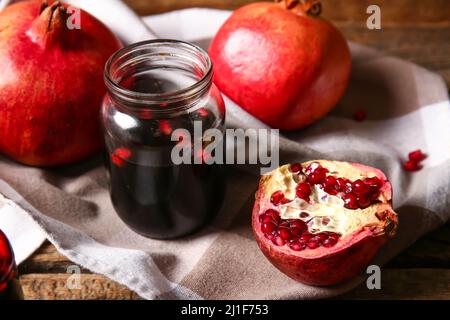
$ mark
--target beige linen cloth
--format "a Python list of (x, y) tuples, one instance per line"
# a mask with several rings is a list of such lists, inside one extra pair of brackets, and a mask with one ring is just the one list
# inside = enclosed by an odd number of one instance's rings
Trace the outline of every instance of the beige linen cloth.
[[(212, 224), (190, 237), (169, 241), (147, 239), (131, 231), (116, 215), (110, 201), (105, 171), (100, 160), (92, 159), (80, 164), (51, 170), (26, 167), (2, 158), (0, 162), (0, 190), (11, 204), (24, 208), (41, 227), (58, 250), (75, 262), (95, 272), (103, 274), (135, 291), (144, 298), (227, 299), (311, 299), (335, 296), (349, 290), (365, 280), (364, 276), (336, 287), (312, 287), (295, 282), (281, 273), (268, 262), (258, 248), (251, 231), (251, 209), (259, 175), (229, 166), (228, 185), (225, 204)], [(322, 158), (355, 161), (381, 168), (393, 183), (395, 210), (400, 214), (400, 224), (397, 236), (383, 248), (374, 263), (383, 264), (407, 247), (425, 233), (440, 226), (449, 219), (450, 147), (450, 109), (446, 85), (439, 76), (411, 63), (383, 55), (365, 47), (351, 45), (353, 67), (350, 85), (345, 96), (334, 111), (324, 119), (306, 129), (282, 135), (280, 139), (281, 163)], [(186, 10), (145, 19), (156, 33), (163, 37), (177, 38), (196, 42), (207, 47), (208, 37), (229, 13), (210, 10)], [(261, 128), (266, 127), (227, 99), (227, 122), (230, 127)], [(400, 161), (408, 152), (421, 147), (429, 156), (420, 172), (411, 173), (403, 171)], [(368, 111), (368, 119), (362, 123), (353, 121), (351, 115), (359, 107)], [(193, 21), (205, 21), (210, 18), (212, 27), (207, 31), (193, 30)], [(178, 21), (170, 31), (164, 27), (172, 21)]]

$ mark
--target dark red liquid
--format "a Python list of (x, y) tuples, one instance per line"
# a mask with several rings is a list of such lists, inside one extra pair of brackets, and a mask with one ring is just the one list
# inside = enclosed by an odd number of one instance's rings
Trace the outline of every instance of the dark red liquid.
[(111, 198), (118, 215), (135, 231), (148, 237), (163, 239), (178, 237), (193, 232), (209, 221), (216, 213), (222, 202), (223, 192), (223, 168), (217, 165), (185, 165), (159, 166), (141, 165), (126, 161), (121, 168), (113, 164), (111, 168)]
[(0, 230), (0, 300), (14, 300), (22, 298), (22, 293), (17, 277), (17, 271), (12, 250), (7, 239), (5, 235)]

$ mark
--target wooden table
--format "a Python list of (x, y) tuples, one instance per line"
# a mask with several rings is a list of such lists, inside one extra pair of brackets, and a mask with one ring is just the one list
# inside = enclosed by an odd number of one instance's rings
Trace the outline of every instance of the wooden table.
[[(372, 32), (366, 28), (366, 9), (372, 0), (324, 0), (324, 16), (332, 20), (350, 40), (377, 48), (384, 52), (415, 62), (441, 74), (450, 88), (450, 0), (431, 0), (427, 1), (415, 0), (379, 0), (375, 2), (381, 7), (382, 23), (382, 30)], [(369, 290), (363, 285), (342, 297), (356, 299), (450, 299), (450, 223), (418, 240), (415, 244), (393, 260), (382, 270), (382, 290)], [(81, 290), (70, 290), (65, 287), (66, 281), (70, 275), (66, 273), (67, 267), (73, 263), (58, 253), (51, 244), (45, 243), (36, 253), (20, 266), (20, 279), (27, 299), (139, 299), (137, 295), (124, 287), (102, 276), (94, 274), (86, 270), (82, 270), (81, 282), (82, 286)], [(141, 14), (148, 14), (193, 6), (206, 6), (218, 8), (234, 8), (250, 1), (246, 0), (124, 0)]]

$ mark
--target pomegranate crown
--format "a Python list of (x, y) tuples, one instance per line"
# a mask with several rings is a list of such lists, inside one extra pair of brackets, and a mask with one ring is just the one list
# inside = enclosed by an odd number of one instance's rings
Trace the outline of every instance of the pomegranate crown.
[(54, 1), (43, 0), (39, 8), (39, 13), (37, 17), (33, 22), (31, 26), (30, 35), (33, 41), (39, 44), (44, 48), (56, 43), (64, 37), (64, 34), (67, 29), (66, 22), (68, 15), (63, 5), (60, 1)]
[(286, 9), (291, 10), (297, 13), (302, 14), (306, 14), (312, 16), (319, 16), (321, 12), (322, 9), (320, 0), (275, 0), (276, 3), (281, 3), (283, 2)]

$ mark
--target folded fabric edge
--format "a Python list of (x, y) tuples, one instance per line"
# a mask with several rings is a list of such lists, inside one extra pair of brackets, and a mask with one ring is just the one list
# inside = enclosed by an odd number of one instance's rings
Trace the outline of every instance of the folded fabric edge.
[[(143, 298), (148, 299), (157, 299), (161, 296), (169, 295), (174, 299), (204, 299), (189, 289), (168, 280), (162, 273), (149, 255), (139, 250), (126, 249), (107, 246), (99, 243), (90, 237), (59, 221), (44, 215), (35, 208), (18, 193), (8, 184), (0, 179), (0, 188), (7, 204), (20, 209), (28, 215), (35, 223), (35, 227), (47, 235), (47, 239), (54, 245), (59, 252), (77, 264), (95, 273), (101, 274), (129, 288)], [(131, 274), (122, 270), (130, 270), (132, 266), (118, 266), (126, 263), (143, 265), (150, 269), (143, 274), (151, 274), (155, 275), (153, 282), (146, 277), (136, 274)], [(55, 235), (46, 231), (48, 224), (52, 224), (60, 230), (66, 230), (64, 239), (57, 239)], [(76, 248), (81, 245), (87, 247), (91, 250), (95, 251), (94, 257), (85, 255), (75, 251)], [(65, 248), (64, 241), (70, 238), (79, 240), (74, 245), (75, 249)], [(108, 260), (116, 260), (115, 263), (107, 263), (98, 257), (99, 254), (108, 256)]]

